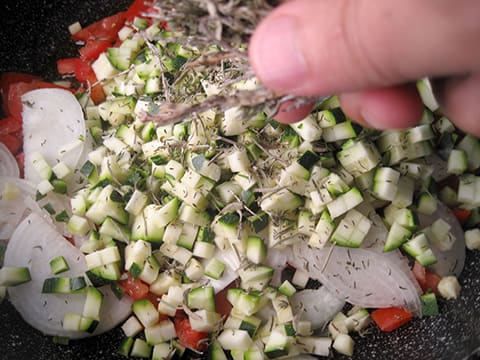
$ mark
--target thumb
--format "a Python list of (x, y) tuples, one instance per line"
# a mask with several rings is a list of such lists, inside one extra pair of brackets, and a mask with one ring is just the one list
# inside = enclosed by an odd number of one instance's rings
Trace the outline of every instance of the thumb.
[(476, 46), (480, 32), (480, 2), (476, 0), (401, 0), (291, 0), (276, 8), (259, 26), (252, 37), (250, 45), (250, 59), (253, 67), (261, 81), (275, 90), (300, 95), (317, 95), (355, 91), (366, 88), (389, 86), (406, 82), (425, 76), (441, 76), (477, 72), (480, 68), (480, 47)]

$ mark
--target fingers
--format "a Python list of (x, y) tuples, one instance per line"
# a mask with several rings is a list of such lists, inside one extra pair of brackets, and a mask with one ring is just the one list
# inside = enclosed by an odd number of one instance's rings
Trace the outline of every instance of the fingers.
[(379, 129), (402, 128), (412, 126), (420, 120), (423, 113), (423, 104), (414, 85), (404, 85), (399, 86), (373, 89), (347, 93), (340, 95), (339, 99), (343, 110), (347, 115), (355, 121), (365, 126)]
[(439, 100), (443, 111), (450, 119), (454, 119), (457, 126), (463, 130), (476, 136), (480, 136), (480, 105), (479, 101), (480, 87), (480, 73), (460, 78), (454, 78), (444, 81), (438, 94)]
[(439, 76), (472, 72), (480, 69), (480, 48), (478, 41), (480, 30), (480, 2), (476, 0), (401, 0), (291, 0), (279, 7), (261, 23), (252, 38), (250, 46), (250, 60), (259, 78), (268, 86), (280, 92), (286, 92), (298, 95), (322, 95), (404, 83), (428, 75)]
[(297, 107), (292, 109), (289, 107), (293, 105), (293, 102), (288, 102), (281, 105), (279, 110), (274, 119), (282, 123), (293, 123), (301, 120), (307, 116), (312, 110), (315, 104), (308, 104)]

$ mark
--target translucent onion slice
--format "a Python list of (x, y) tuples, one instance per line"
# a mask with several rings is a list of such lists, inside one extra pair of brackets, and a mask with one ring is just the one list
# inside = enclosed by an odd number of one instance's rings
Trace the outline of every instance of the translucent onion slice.
[(399, 261), (392, 260), (392, 255), (385, 255), (371, 250), (346, 248), (328, 244), (324, 249), (315, 249), (310, 247), (305, 243), (298, 243), (293, 246), (293, 256), (289, 261), (294, 266), (310, 273), (311, 277), (316, 278), (336, 296), (352, 304), (370, 308), (378, 308), (396, 306), (404, 306), (420, 316), (421, 307), (419, 296), (420, 289), (416, 281), (410, 278), (410, 268), (401, 266)]
[(274, 271), (272, 279), (270, 283), (274, 286), (279, 286), (281, 283), (281, 279), (282, 273), (286, 266), (287, 266), (288, 260), (291, 255), (291, 248), (287, 247), (288, 248), (281, 249), (273, 248), (269, 248), (268, 251), (267, 257), (263, 263), (265, 265), (272, 267)]
[[(365, 202), (356, 208), (358, 210), (370, 219), (372, 223), (371, 227), (367, 235), (362, 244), (362, 248), (378, 253), (386, 257), (391, 261), (397, 264), (401, 268), (403, 272), (413, 283), (418, 284), (413, 273), (410, 269), (408, 258), (402, 254), (399, 249), (385, 253), (383, 251), (386, 239), (388, 234), (388, 230), (380, 216), (372, 206), (370, 203)], [(419, 287), (417, 291), (421, 291)]]
[[(37, 152), (41, 153), (50, 166), (54, 166), (59, 161), (63, 161), (73, 170), (77, 169), (82, 155), (86, 136), (86, 130), (83, 112), (81, 107), (74, 95), (69, 91), (61, 89), (39, 89), (28, 92), (22, 96), (23, 108), (23, 123), (25, 162), (25, 178), (31, 181), (36, 185), (42, 180), (33, 167), (32, 162), (32, 155)], [(76, 181), (72, 178), (68, 185), (74, 185)]]
[(34, 196), (35, 191), (33, 186), (28, 182), (17, 177), (0, 176), (0, 240), (8, 240), (21, 220), (27, 215), (28, 211), (27, 199), (29, 199)]
[(440, 202), (438, 202), (437, 210), (432, 215), (418, 214), (421, 229), (429, 226), (435, 221), (440, 218), (450, 224), (452, 233), (456, 239), (451, 249), (447, 251), (443, 252), (432, 245), (431, 247), (437, 259), (437, 263), (429, 267), (431, 269), (438, 275), (443, 277), (443, 276), (455, 274), (458, 277), (462, 271), (464, 266), (466, 253), (465, 244), (464, 232), (456, 217), (447, 206)]
[(104, 296), (99, 325), (93, 334), (64, 330), (62, 326), (63, 317), (67, 313), (82, 314), (85, 298), (84, 294), (41, 294), (44, 279), (52, 277), (49, 261), (58, 256), (63, 256), (70, 267), (69, 271), (62, 273), (62, 276), (74, 277), (84, 275), (86, 268), (84, 255), (57, 232), (52, 226), (36, 213), (32, 213), (19, 225), (11, 238), (6, 250), (4, 262), (6, 266), (24, 266), (29, 268), (32, 280), (19, 286), (8, 288), (10, 301), (19, 312), (26, 322), (46, 335), (81, 338), (102, 333), (115, 327), (127, 318), (131, 310), (131, 302), (128, 297), (118, 300), (108, 286), (101, 289)]
[(297, 292), (289, 298), (293, 309), (294, 314), (298, 314), (298, 318), (295, 320), (306, 320), (310, 321), (313, 330), (319, 329), (323, 329), (327, 324), (345, 305), (345, 301), (339, 299), (334, 295), (324, 286), (323, 286), (318, 289), (308, 289)]
[(21, 175), (19, 169), (17, 162), (15, 158), (4, 144), (0, 142), (0, 176), (9, 176), (17, 178)]

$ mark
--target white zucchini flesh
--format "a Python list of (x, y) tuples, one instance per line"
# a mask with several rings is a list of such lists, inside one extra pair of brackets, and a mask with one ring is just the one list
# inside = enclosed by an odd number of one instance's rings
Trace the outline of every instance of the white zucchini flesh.
[(100, 334), (113, 328), (126, 319), (131, 311), (131, 302), (127, 296), (118, 301), (109, 287), (100, 289), (104, 295), (99, 324), (93, 335), (85, 332), (67, 331), (63, 329), (62, 323), (65, 313), (82, 314), (85, 300), (85, 294), (42, 294), (42, 288), (44, 280), (53, 276), (50, 269), (49, 261), (58, 256), (63, 256), (70, 267), (69, 271), (62, 273), (62, 276), (74, 277), (83, 275), (86, 271), (85, 256), (62, 236), (39, 215), (32, 213), (22, 221), (13, 234), (8, 244), (4, 261), (5, 266), (28, 267), (32, 278), (30, 282), (8, 289), (9, 297), (11, 302), (27, 323), (47, 335), (68, 337), (74, 339)]
[(19, 177), (20, 175), (20, 171), (16, 159), (4, 144), (0, 142), (0, 176), (4, 176)]
[(84, 152), (85, 139), (87, 138), (86, 127), (82, 108), (73, 94), (69, 91), (61, 89), (39, 89), (28, 92), (22, 96), (23, 108), (23, 144), (25, 155), (25, 178), (36, 185), (42, 180), (35, 170), (32, 164), (32, 157), (39, 152), (51, 167), (61, 160), (73, 170), (79, 167), (79, 162)]
[(442, 219), (448, 223), (451, 227), (450, 231), (456, 239), (451, 249), (447, 251), (441, 251), (432, 245), (431, 248), (437, 258), (437, 262), (429, 267), (438, 275), (442, 277), (449, 275), (454, 275), (459, 276), (463, 269), (465, 261), (466, 251), (464, 232), (455, 215), (450, 211), (448, 207), (439, 201), (438, 200), (437, 210), (430, 215), (418, 213), (418, 216), (421, 229), (429, 226), (438, 219)]

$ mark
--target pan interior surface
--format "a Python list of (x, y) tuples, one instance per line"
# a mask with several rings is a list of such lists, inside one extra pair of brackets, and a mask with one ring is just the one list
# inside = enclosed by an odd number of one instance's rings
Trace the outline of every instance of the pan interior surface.
[[(127, 8), (131, 1), (127, 0), (103, 1), (39, 0), (3, 0), (0, 5), (1, 22), (0, 41), (0, 72), (11, 71), (25, 72), (41, 75), (47, 79), (55, 79), (56, 67), (56, 59), (76, 55), (75, 45), (69, 40), (68, 25), (78, 21), (85, 26), (104, 17)], [(359, 360), (376, 359), (469, 359), (477, 358), (480, 346), (480, 252), (468, 251), (464, 271), (460, 279), (462, 290), (460, 298), (456, 301), (448, 301), (440, 300), (440, 315), (432, 318), (417, 319), (406, 326), (391, 333), (382, 333), (372, 326), (370, 334), (364, 337), (355, 337), (356, 345), (353, 359)], [(9, 359), (67, 360), (74, 359), (107, 359), (124, 358), (115, 353), (123, 335), (120, 329), (94, 338), (72, 342), (67, 346), (55, 344), (51, 338), (44, 336), (26, 324), (7, 300), (0, 305), (0, 335), (2, 346), (0, 358)]]

